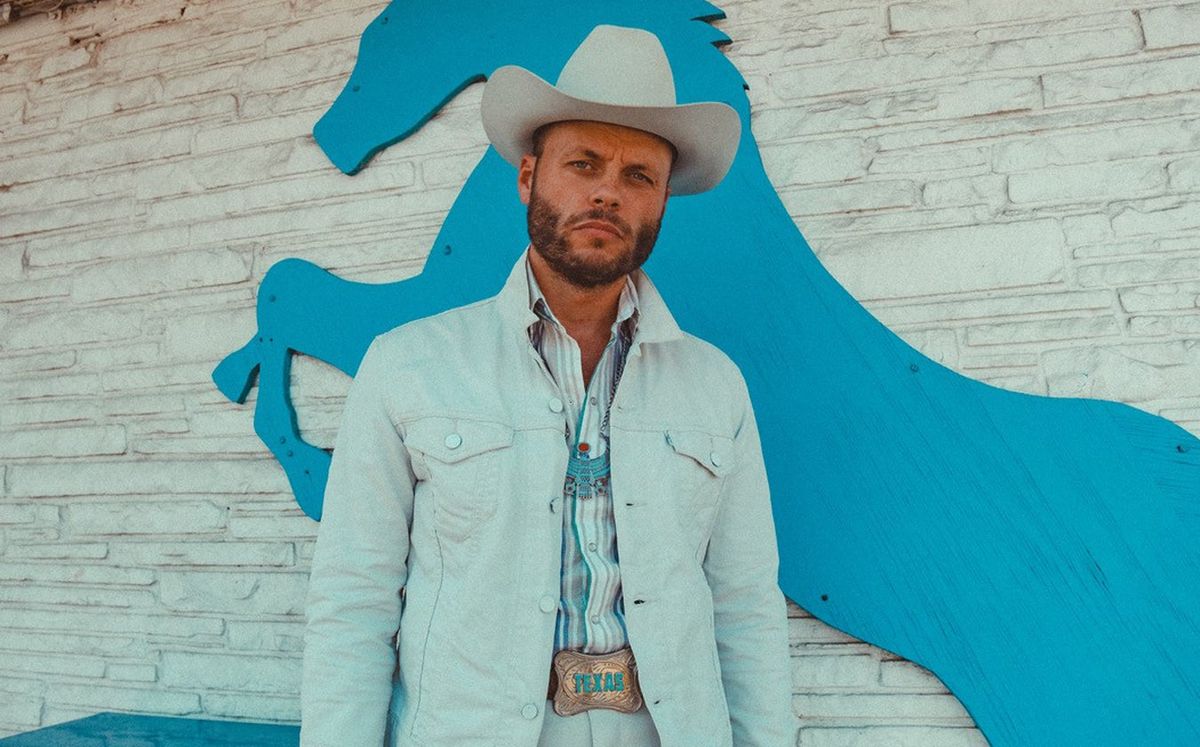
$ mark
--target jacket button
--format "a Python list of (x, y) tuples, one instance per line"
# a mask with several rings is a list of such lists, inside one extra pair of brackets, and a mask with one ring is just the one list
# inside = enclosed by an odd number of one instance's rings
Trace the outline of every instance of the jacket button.
[(718, 453), (714, 451), (710, 453), (710, 461), (713, 466), (717, 467), (721, 467), (721, 459)]
[(538, 707), (531, 703), (523, 706), (521, 712), (523, 717), (529, 720), (534, 719), (538, 713)]
[(539, 601), (539, 609), (545, 613), (549, 613), (553, 611), (557, 608), (557, 601), (552, 596), (547, 594), (548, 595), (543, 595)]
[(553, 412), (557, 413), (561, 413), (564, 409), (564, 405), (561, 399), (554, 397), (549, 400), (548, 403), (549, 409)]
[(462, 437), (456, 433), (451, 433), (445, 437), (444, 442), (445, 446), (450, 449), (458, 448), (462, 443)]

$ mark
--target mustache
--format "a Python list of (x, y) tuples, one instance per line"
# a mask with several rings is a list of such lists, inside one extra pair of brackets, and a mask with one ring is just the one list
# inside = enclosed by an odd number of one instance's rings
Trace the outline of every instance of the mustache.
[(632, 231), (631, 225), (618, 215), (603, 208), (595, 208), (574, 215), (567, 221), (566, 228), (586, 221), (599, 220), (610, 223), (615, 226), (626, 236), (630, 235)]

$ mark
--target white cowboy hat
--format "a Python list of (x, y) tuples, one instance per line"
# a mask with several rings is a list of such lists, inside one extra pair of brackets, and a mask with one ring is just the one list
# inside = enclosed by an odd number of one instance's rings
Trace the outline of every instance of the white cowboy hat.
[(596, 26), (563, 66), (556, 87), (518, 65), (495, 69), (484, 90), (481, 104), (482, 124), (491, 143), (504, 159), (516, 167), (524, 154), (532, 151), (532, 134), (542, 125), (563, 120), (591, 120), (627, 126), (658, 135), (673, 144), (678, 153), (669, 182), (673, 194), (695, 194), (715, 187), (729, 170), (739, 143), (741, 124), (736, 110), (720, 101), (676, 105), (674, 78), (664, 49), (658, 37), (646, 30), (605, 25)]

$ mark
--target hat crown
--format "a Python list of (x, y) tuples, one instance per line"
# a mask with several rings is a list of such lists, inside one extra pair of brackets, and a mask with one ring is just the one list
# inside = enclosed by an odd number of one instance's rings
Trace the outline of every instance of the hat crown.
[(571, 56), (561, 71), (556, 87), (564, 93), (581, 99), (607, 104), (626, 106), (669, 107), (677, 105), (673, 75), (667, 56), (659, 38), (647, 30), (600, 24), (594, 28)]

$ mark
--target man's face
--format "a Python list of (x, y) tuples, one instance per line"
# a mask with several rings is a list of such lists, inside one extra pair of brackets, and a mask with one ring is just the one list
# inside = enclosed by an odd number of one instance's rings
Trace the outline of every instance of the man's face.
[(531, 242), (536, 252), (556, 274), (579, 288), (593, 288), (614, 283), (641, 266), (649, 256), (656, 240), (669, 191), (667, 186), (672, 160), (672, 150), (665, 140), (640, 130), (594, 121), (566, 121), (549, 126), (543, 137), (541, 157), (525, 154), (519, 167), (518, 186), (522, 202), (528, 206), (527, 221)]

